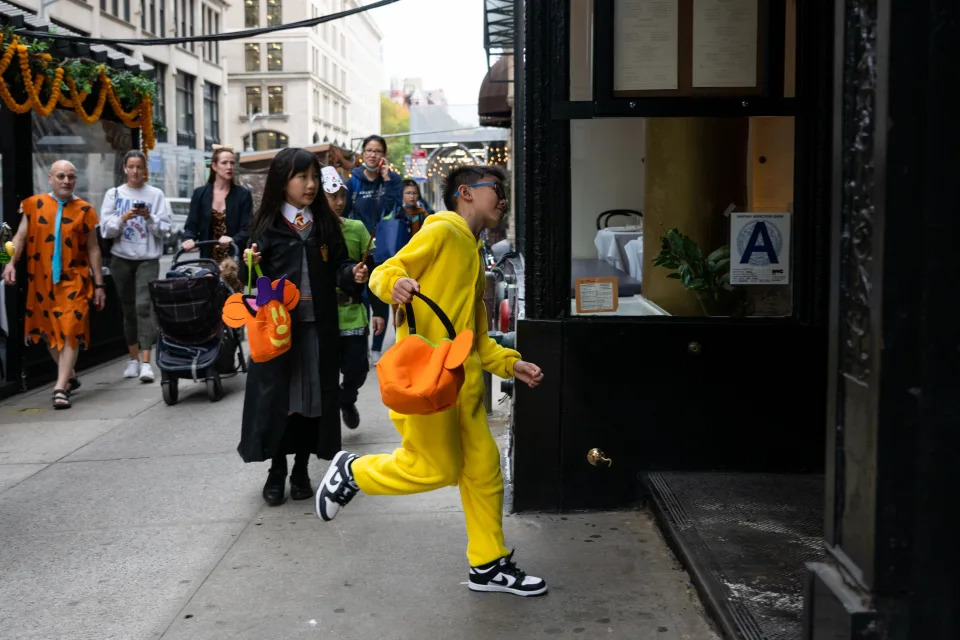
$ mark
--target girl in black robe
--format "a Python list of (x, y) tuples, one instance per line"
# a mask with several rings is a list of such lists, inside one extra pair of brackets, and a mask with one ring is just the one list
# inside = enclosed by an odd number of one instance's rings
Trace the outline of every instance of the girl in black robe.
[(295, 454), (294, 465), (290, 477), (292, 500), (310, 499), (313, 491), (307, 471), (310, 452), (329, 460), (340, 450), (339, 373), (339, 331), (336, 287), (359, 295), (368, 276), (367, 268), (349, 259), (337, 217), (331, 210), (320, 187), (320, 164), (314, 155), (305, 149), (287, 148), (278, 152), (269, 169), (260, 206), (252, 221), (250, 237), (253, 261), (260, 264), (264, 275), (274, 281), (284, 275), (301, 291), (300, 303), (292, 311), (292, 344), (289, 351), (264, 363), (250, 362), (245, 391), (241, 438), (238, 451), (245, 462), (272, 460), (263, 492), (264, 499), (272, 507), (283, 503), (287, 471), (287, 454)]

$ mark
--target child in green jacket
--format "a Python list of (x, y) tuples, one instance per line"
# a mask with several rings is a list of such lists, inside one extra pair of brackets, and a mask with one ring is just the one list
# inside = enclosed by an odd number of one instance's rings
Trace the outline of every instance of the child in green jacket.
[[(338, 289), (340, 341), (342, 382), (340, 386), (339, 403), (343, 422), (350, 430), (359, 427), (360, 417), (356, 405), (359, 389), (364, 384), (369, 370), (368, 355), (368, 325), (366, 307), (357, 299)], [(370, 243), (370, 235), (362, 221), (342, 218), (345, 207), (347, 192), (342, 179), (333, 166), (322, 167), (322, 186), (331, 209), (340, 219), (341, 227), (351, 260), (361, 261)], [(381, 335), (385, 329), (385, 318), (373, 317), (374, 335)]]

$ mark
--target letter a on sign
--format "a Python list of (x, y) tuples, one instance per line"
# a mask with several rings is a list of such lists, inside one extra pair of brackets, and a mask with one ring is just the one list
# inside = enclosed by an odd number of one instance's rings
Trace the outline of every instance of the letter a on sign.
[(768, 264), (779, 264), (778, 257), (773, 245), (765, 222), (761, 220), (756, 222), (742, 255), (740, 259), (740, 264), (749, 264), (754, 253), (760, 252), (766, 254)]

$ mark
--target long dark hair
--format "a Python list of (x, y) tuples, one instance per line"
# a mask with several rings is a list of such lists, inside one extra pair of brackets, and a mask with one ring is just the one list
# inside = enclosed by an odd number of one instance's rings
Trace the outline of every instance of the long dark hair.
[(285, 148), (278, 152), (269, 167), (260, 205), (251, 223), (251, 237), (255, 238), (261, 235), (282, 217), (286, 186), (290, 179), (297, 174), (307, 170), (312, 164), (316, 172), (318, 182), (316, 195), (310, 206), (318, 233), (314, 237), (329, 242), (335, 242), (341, 233), (338, 219), (330, 207), (321, 186), (321, 166), (315, 155), (304, 148)]

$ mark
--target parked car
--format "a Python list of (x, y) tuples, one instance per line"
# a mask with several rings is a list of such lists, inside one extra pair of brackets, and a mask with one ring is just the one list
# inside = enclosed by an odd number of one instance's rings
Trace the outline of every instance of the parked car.
[(164, 234), (163, 241), (164, 253), (174, 253), (179, 249), (182, 242), (183, 231), (190, 207), (190, 198), (167, 198), (171, 214), (171, 227), (169, 231)]

